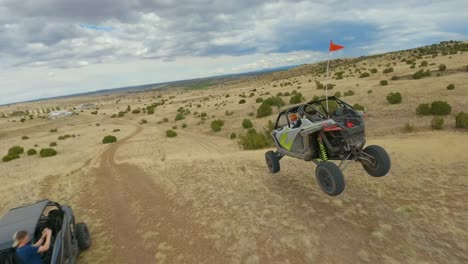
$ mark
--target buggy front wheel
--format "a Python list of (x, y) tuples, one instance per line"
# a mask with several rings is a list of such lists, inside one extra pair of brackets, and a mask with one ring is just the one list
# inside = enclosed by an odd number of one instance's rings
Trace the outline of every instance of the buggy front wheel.
[(391, 167), (391, 161), (389, 156), (385, 149), (377, 145), (371, 145), (364, 148), (363, 152), (372, 158), (373, 163), (366, 162), (361, 164), (368, 174), (374, 177), (381, 177), (386, 175), (389, 171)]
[(316, 168), (316, 179), (321, 189), (327, 194), (331, 196), (335, 196), (340, 194), (344, 191), (345, 183), (343, 174), (337, 165), (331, 162), (321, 162)]
[(271, 173), (276, 173), (280, 171), (280, 166), (279, 159), (277, 155), (274, 151), (269, 151), (265, 153), (265, 157), (266, 163)]

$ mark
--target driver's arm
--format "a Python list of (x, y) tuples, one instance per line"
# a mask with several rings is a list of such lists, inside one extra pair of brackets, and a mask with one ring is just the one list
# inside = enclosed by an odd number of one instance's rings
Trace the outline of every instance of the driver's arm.
[[(45, 244), (38, 247), (38, 253), (44, 252), (48, 250), (50, 246), (51, 240), (52, 231), (50, 229), (46, 229), (45, 232)], [(41, 239), (42, 241), (42, 238)]]

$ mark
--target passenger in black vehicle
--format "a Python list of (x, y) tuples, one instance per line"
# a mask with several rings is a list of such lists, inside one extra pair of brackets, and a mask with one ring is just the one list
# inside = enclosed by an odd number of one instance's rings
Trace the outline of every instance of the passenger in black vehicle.
[(24, 264), (43, 264), (40, 253), (48, 251), (50, 247), (52, 231), (47, 228), (43, 230), (41, 238), (34, 244), (31, 243), (31, 239), (27, 231), (23, 230), (19, 231), (14, 234), (14, 243), (11, 247), (16, 247), (16, 252), (17, 256), (21, 259)]

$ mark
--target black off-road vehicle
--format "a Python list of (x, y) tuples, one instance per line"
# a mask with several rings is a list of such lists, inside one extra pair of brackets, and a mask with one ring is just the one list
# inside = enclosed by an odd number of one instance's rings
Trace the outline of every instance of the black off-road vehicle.
[[(277, 173), (280, 169), (280, 160), (285, 155), (317, 163), (316, 178), (322, 190), (329, 195), (334, 196), (343, 192), (345, 185), (344, 177), (342, 171), (353, 161), (360, 162), (368, 174), (375, 177), (380, 177), (385, 175), (389, 172), (391, 165), (390, 157), (382, 147), (375, 145), (366, 146), (364, 114), (343, 101), (333, 96), (328, 98), (328, 108), (326, 99), (312, 101), (308, 103), (294, 106), (279, 113), (274, 129), (271, 134), (272, 138), (277, 149), (276, 151), (268, 151), (265, 155), (267, 166), (272, 173)], [(340, 160), (339, 166), (329, 160)], [(291, 118), (296, 119), (294, 123)]]
[(48, 228), (52, 230), (52, 235), (50, 249), (42, 255), (43, 263), (48, 264), (71, 264), (76, 263), (80, 250), (84, 250), (90, 247), (91, 243), (89, 232), (85, 223), (79, 223), (75, 224), (75, 217), (71, 207), (47, 200), (42, 200), (35, 203), (12, 209), (0, 220), (0, 264), (14, 264), (21, 263), (15, 253), (15, 249), (11, 247), (13, 243), (13, 236), (16, 231), (25, 230), (30, 234), (33, 243), (38, 240), (41, 236), (43, 229)]

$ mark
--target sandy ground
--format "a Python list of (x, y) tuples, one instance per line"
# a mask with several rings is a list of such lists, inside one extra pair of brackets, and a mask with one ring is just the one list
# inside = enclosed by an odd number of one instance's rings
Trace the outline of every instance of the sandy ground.
[[(271, 95), (296, 89), (309, 99), (324, 92), (315, 88), (314, 79), (324, 81), (324, 77), (305, 75), (275, 82), (270, 75), (252, 79), (242, 79), (205, 90), (180, 90), (75, 98), (24, 104), (0, 108), (0, 113), (20, 109), (39, 109), (51, 106), (72, 107), (84, 102), (92, 102), (99, 106), (98, 115), (92, 115), (88, 109), (78, 115), (52, 121), (37, 118), (21, 123), (18, 118), (0, 118), (0, 149), (4, 154), (10, 146), (21, 145), (26, 149), (47, 147), (50, 142), (57, 142), (58, 156), (47, 158), (23, 155), (20, 159), (0, 164), (0, 214), (10, 208), (46, 197), (73, 206), (78, 219), (89, 224), (93, 240), (92, 248), (81, 254), (80, 263), (468, 263), (468, 209), (466, 202), (468, 191), (468, 133), (454, 129), (454, 116), (447, 116), (444, 131), (430, 130), (430, 117), (418, 117), (414, 112), (418, 103), (445, 100), (452, 104), (452, 114), (468, 109), (468, 73), (458, 72), (416, 80), (389, 81), (389, 86), (378, 86), (379, 80), (415, 72), (407, 64), (399, 63), (391, 74), (379, 73), (364, 79), (353, 77), (330, 81), (338, 85), (331, 92), (354, 90), (357, 94), (343, 99), (366, 106), (368, 144), (378, 144), (386, 148), (392, 158), (392, 169), (387, 177), (375, 178), (368, 176), (359, 164), (352, 164), (345, 172), (347, 189), (337, 198), (325, 195), (314, 180), (314, 164), (286, 157), (281, 162), (281, 172), (274, 175), (269, 173), (264, 160), (264, 150), (242, 151), (236, 141), (228, 138), (231, 132), (244, 133), (241, 123), (244, 118), (251, 118), (256, 129), (262, 129), (275, 115), (260, 119), (248, 116), (259, 106), (254, 99), (267, 92)], [(130, 108), (144, 107), (162, 99), (168, 100), (163, 106), (158, 106), (154, 115), (128, 113), (124, 118), (110, 118), (111, 114)], [(468, 61), (466, 53), (425, 60), (436, 64), (428, 67), (436, 70), (438, 63), (446, 63), (449, 69), (458, 69)], [(384, 98), (391, 91), (400, 91), (404, 97), (401, 105), (389, 105)], [(218, 118), (226, 121), (223, 130), (217, 134), (210, 130), (210, 121)], [(367, 59), (358, 66), (385, 68), (383, 59)], [(191, 113), (182, 121), (173, 121), (180, 106), (190, 109)], [(109, 134), (117, 135), (119, 142), (109, 145), (101, 144), (102, 137)], [(165, 138), (165, 130), (178, 125), (176, 138)], [(416, 132), (402, 133), (405, 121), (414, 124)], [(279, 87), (281, 81), (295, 81), (294, 86)], [(195, 112), (208, 114), (207, 121), (202, 122)], [(242, 92), (247, 95), (246, 104), (238, 104)], [(65, 134), (76, 135), (64, 141), (56, 138)], [(444, 88), (453, 82), (457, 88), (451, 92)], [(233, 115), (225, 116), (225, 110), (233, 111)], [(148, 124), (140, 124), (140, 119), (146, 119)], [(164, 118), (170, 122), (157, 124)], [(188, 128), (180, 128), (184, 122)], [(25, 134), (29, 139), (21, 140)]]

